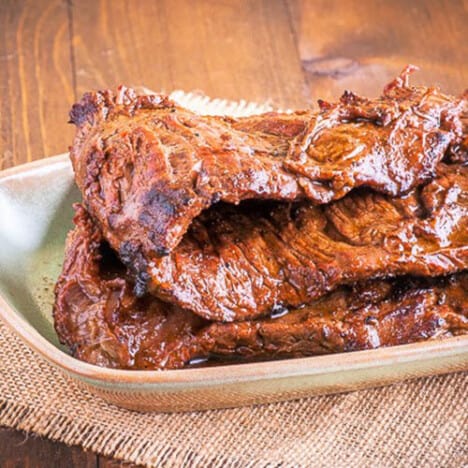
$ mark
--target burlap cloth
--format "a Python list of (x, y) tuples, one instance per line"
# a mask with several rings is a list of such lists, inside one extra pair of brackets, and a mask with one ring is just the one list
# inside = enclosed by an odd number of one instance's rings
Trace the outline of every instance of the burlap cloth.
[[(391, 467), (402, 466), (455, 467), (468, 466), (468, 372), (416, 380), (387, 387), (339, 395), (316, 397), (297, 401), (234, 409), (180, 414), (137, 413), (114, 407), (82, 390), (41, 359), (0, 323), (0, 424), (32, 432), (102, 454), (133, 462), (152, 466), (267, 467), (350, 467)], [(244, 104), (241, 110), (256, 111), (265, 109)], [(188, 105), (181, 95), (180, 101)], [(221, 104), (215, 103), (216, 111)]]

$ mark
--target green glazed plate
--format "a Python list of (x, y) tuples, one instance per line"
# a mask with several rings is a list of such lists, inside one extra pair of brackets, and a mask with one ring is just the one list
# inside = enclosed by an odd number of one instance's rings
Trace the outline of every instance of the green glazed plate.
[(73, 203), (81, 199), (75, 184), (68, 155), (60, 155), (0, 172), (0, 317), (21, 339), (44, 359), (58, 368), (84, 388), (111, 403), (133, 409), (160, 411), (181, 411), (229, 407), (292, 399), (312, 395), (339, 392), (387, 384), (405, 379), (468, 369), (468, 335), (389, 348), (343, 354), (247, 364), (169, 371), (130, 371), (107, 369), (88, 364), (71, 357), (59, 342), (55, 333), (51, 314), (54, 283), (61, 269), (65, 238), (72, 225)]

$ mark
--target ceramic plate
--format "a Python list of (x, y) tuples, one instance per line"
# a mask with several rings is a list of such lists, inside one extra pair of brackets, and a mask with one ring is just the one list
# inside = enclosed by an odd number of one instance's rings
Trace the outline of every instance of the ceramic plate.
[(51, 312), (53, 299), (53, 286), (61, 268), (66, 234), (72, 225), (72, 203), (81, 199), (74, 184), (72, 170), (66, 154), (10, 169), (0, 173), (0, 316), (25, 343), (83, 387), (110, 402), (128, 408), (141, 410), (178, 411), (229, 407), (291, 399), (317, 394), (333, 393), (386, 384), (405, 379), (468, 369), (468, 335), (408, 345), (342, 354), (267, 362), (170, 371), (129, 371), (106, 369), (75, 360), (59, 342), (54, 330)]

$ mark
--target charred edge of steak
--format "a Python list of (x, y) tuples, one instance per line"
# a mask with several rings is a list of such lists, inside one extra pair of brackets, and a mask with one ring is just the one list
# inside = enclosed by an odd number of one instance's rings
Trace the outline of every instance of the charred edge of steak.
[(69, 116), (69, 123), (75, 124), (78, 127), (83, 127), (85, 123), (92, 124), (98, 120), (104, 120), (116, 113), (129, 115), (133, 115), (140, 109), (174, 108), (175, 104), (167, 96), (155, 94), (145, 95), (138, 95), (134, 89), (122, 85), (118, 88), (116, 93), (110, 90), (105, 90), (85, 93), (80, 101), (72, 106)]
[(134, 280), (134, 286), (133, 291), (137, 297), (143, 297), (147, 292), (147, 287), (150, 277), (147, 272), (148, 268), (147, 262), (141, 251), (140, 247), (129, 240), (128, 242), (123, 242), (119, 251), (119, 255), (120, 259), (130, 272)]

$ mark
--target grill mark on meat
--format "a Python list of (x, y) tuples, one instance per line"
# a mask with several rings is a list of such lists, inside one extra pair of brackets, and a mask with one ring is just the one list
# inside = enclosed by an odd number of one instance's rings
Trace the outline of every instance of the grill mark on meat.
[(303, 308), (294, 310), (279, 318), (229, 323), (210, 322), (170, 304), (166, 304), (148, 295), (138, 299), (133, 295), (131, 282), (123, 267), (105, 246), (101, 235), (83, 208), (78, 206), (75, 218), (76, 228), (68, 235), (64, 267), (55, 290), (54, 316), (56, 329), (61, 341), (69, 346), (74, 356), (97, 365), (118, 368), (155, 369), (185, 367), (195, 359), (208, 360), (208, 363), (250, 361), (350, 351), (407, 343), (468, 332), (468, 273), (462, 273), (446, 278), (401, 278), (394, 280), (376, 280), (341, 288)]
[[(354, 188), (364, 185), (386, 194), (400, 195), (431, 177), (449, 145), (461, 145), (463, 127), (460, 120), (466, 98), (455, 99), (444, 95), (434, 88), (412, 88), (406, 83), (410, 68), (386, 88), (381, 98), (370, 100), (346, 92), (338, 104), (322, 103), (318, 115), (308, 111), (288, 115), (271, 113), (237, 120), (219, 117), (201, 117), (176, 106), (163, 96), (137, 96), (133, 90), (121, 88), (116, 95), (108, 91), (89, 93), (72, 108), (71, 120), (79, 127), (71, 153), (77, 181), (91, 214), (100, 224), (106, 238), (115, 250), (120, 250), (120, 244), (130, 241), (141, 244), (140, 251), (149, 259), (154, 255), (164, 256), (174, 250), (196, 216), (218, 200), (236, 204), (245, 199), (255, 198), (297, 201), (306, 198), (317, 205), (341, 198)], [(103, 170), (96, 171), (92, 159), (99, 156), (94, 150), (96, 146), (119, 159), (131, 159), (134, 165), (133, 180), (127, 196), (116, 200), (112, 183), (105, 182), (115, 176)], [(144, 142), (139, 149), (124, 150), (119, 144), (119, 138), (141, 129)], [(140, 203), (151, 190), (159, 190), (163, 193), (161, 205), (155, 203), (149, 207)], [(102, 188), (103, 204), (88, 186), (95, 183)], [(194, 187), (192, 169), (200, 167)], [(146, 211), (144, 223), (139, 222), (140, 211)], [(180, 196), (190, 197), (190, 203), (181, 203)], [(174, 150), (174, 142), (179, 142), (180, 148)], [(148, 151), (147, 145), (154, 145), (154, 151)], [(167, 210), (170, 202), (174, 210)]]

